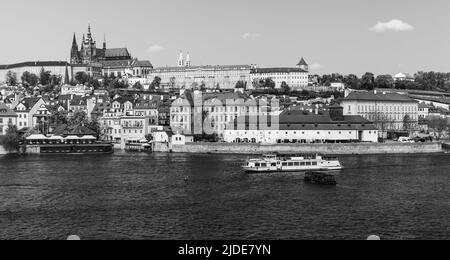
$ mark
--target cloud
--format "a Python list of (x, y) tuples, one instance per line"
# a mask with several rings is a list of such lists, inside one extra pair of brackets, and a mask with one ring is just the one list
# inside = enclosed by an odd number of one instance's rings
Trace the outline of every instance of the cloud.
[(415, 29), (413, 26), (407, 23), (397, 19), (394, 19), (388, 22), (379, 22), (369, 30), (374, 32), (381, 33), (389, 31), (398, 32), (402, 32), (411, 31)]
[(321, 69), (325, 67), (323, 65), (318, 63), (314, 63), (314, 64), (309, 65), (309, 69), (312, 71), (320, 70)]
[(242, 37), (244, 40), (255, 39), (261, 36), (259, 33), (254, 33), (246, 32), (248, 33), (244, 33)]
[(164, 50), (164, 47), (161, 46), (156, 44), (157, 45), (154, 45), (150, 46), (147, 50), (147, 52), (152, 53), (160, 52), (160, 51)]

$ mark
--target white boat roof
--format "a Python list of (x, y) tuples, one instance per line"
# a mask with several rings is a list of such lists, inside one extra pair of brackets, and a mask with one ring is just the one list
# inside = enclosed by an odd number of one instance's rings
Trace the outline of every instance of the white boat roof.
[(45, 136), (41, 134), (34, 134), (26, 138), (28, 140), (45, 140), (49, 139)]
[(69, 139), (76, 140), (81, 139), (77, 136), (73, 135), (69, 136), (68, 136), (64, 139)]
[(56, 135), (52, 136), (48, 139), (53, 140), (60, 140), (65, 139), (63, 137)]
[(96, 138), (95, 137), (91, 135), (89, 135), (81, 137), (81, 139), (86, 140), (94, 140), (98, 139)]

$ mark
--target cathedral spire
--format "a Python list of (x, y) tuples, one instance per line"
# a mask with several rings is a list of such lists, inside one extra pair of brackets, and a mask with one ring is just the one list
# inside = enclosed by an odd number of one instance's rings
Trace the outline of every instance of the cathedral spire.
[(76, 38), (76, 34), (74, 33), (73, 37), (73, 41), (72, 45), (77, 45)]
[(106, 49), (106, 34), (104, 34), (103, 48), (105, 51)]

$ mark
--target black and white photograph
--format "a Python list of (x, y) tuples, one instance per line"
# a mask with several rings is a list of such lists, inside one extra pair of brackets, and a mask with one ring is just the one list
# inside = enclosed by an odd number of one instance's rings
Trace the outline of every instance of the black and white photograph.
[(273, 257), (282, 250), (279, 241), (332, 240), (449, 240), (450, 233), (450, 0), (277, 0), (124, 0), (6, 0), (1, 2), (0, 63), (0, 240), (132, 240), (165, 241), (172, 245), (166, 252), (174, 257), (193, 256), (197, 259), (240, 256)]

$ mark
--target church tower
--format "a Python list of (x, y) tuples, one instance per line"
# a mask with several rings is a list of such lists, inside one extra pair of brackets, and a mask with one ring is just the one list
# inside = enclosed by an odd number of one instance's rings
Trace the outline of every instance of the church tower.
[(190, 57), (190, 53), (188, 51), (185, 64), (186, 67), (190, 67), (191, 65)]
[(88, 29), (87, 37), (85, 38), (83, 34), (83, 43), (81, 52), (82, 54), (83, 62), (84, 64), (88, 64), (97, 60), (97, 53), (96, 42), (93, 40), (90, 26), (89, 24)]
[(307, 72), (309, 71), (309, 66), (304, 59), (305, 58), (301, 58), (300, 62), (297, 64), (297, 68), (298, 67), (303, 70)]
[(183, 53), (181, 50), (180, 53), (178, 63), (178, 67), (184, 67), (185, 65), (184, 60)]
[(79, 64), (80, 62), (80, 54), (78, 50), (78, 45), (76, 40), (76, 36), (74, 32), (72, 47), (71, 49), (70, 62), (73, 64)]

